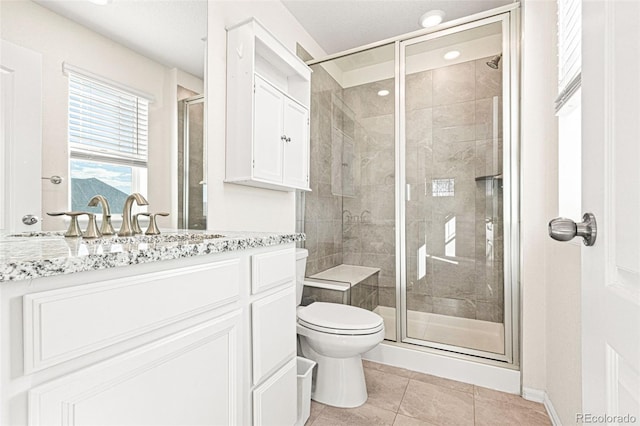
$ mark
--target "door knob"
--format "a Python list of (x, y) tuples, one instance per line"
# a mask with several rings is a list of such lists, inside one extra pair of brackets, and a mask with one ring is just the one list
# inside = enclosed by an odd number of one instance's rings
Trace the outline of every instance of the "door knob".
[(39, 220), (37, 216), (28, 214), (22, 217), (22, 223), (26, 225), (32, 225), (36, 224)]
[(595, 244), (597, 233), (597, 228), (595, 216), (591, 213), (585, 213), (583, 216), (583, 221), (580, 223), (576, 223), (572, 220), (567, 218), (556, 218), (550, 221), (548, 227), (550, 237), (558, 241), (569, 241), (575, 237), (578, 236), (583, 238), (583, 243), (587, 246), (591, 246)]

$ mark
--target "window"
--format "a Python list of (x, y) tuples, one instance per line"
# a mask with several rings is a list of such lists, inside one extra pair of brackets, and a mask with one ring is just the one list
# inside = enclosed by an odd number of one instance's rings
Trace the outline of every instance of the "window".
[(453, 178), (449, 179), (436, 179), (432, 180), (432, 197), (449, 197), (455, 195), (455, 189), (454, 191), (455, 182)]
[(133, 192), (139, 192), (146, 196), (147, 182), (148, 124), (149, 97), (143, 97), (115, 83), (65, 65), (65, 70), (69, 78), (68, 121), (68, 134), (70, 157), (70, 205), (72, 210), (82, 210), (100, 213), (102, 209), (86, 207), (91, 196), (98, 194), (104, 195), (109, 201), (113, 214), (121, 213), (126, 197)]

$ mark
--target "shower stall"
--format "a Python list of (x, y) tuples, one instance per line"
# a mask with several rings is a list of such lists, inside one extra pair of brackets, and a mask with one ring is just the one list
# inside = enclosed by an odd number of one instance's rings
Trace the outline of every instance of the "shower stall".
[[(312, 68), (311, 131), (311, 192), (300, 196), (298, 224), (307, 235), (308, 262), (307, 266), (308, 286), (317, 288), (314, 294), (370, 309), (384, 317), (387, 340), (414, 347), (448, 351), (510, 364), (518, 363), (518, 182), (517, 118), (518, 114), (517, 8), (510, 7), (442, 25), (435, 30), (413, 33), (326, 58), (307, 62)], [(349, 279), (358, 273), (365, 277), (361, 281)], [(349, 270), (344, 279), (337, 272)]]

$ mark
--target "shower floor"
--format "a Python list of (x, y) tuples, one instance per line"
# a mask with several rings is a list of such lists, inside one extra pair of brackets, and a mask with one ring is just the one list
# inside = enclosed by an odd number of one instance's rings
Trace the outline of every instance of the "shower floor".
[[(408, 324), (407, 335), (411, 338), (463, 347), (500, 354), (504, 353), (504, 324), (473, 319), (461, 318), (437, 314), (414, 311), (408, 311)], [(396, 328), (395, 321), (396, 309), (391, 307), (379, 306), (373, 310), (384, 319), (385, 331), (385, 339), (396, 341)]]

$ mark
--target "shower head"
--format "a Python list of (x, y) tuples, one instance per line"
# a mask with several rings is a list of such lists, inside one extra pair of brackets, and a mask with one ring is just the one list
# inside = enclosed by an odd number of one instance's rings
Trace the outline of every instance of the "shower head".
[(502, 54), (498, 54), (498, 55), (493, 56), (491, 60), (488, 62), (486, 62), (486, 65), (493, 69), (498, 69), (498, 65), (500, 60), (502, 56)]

